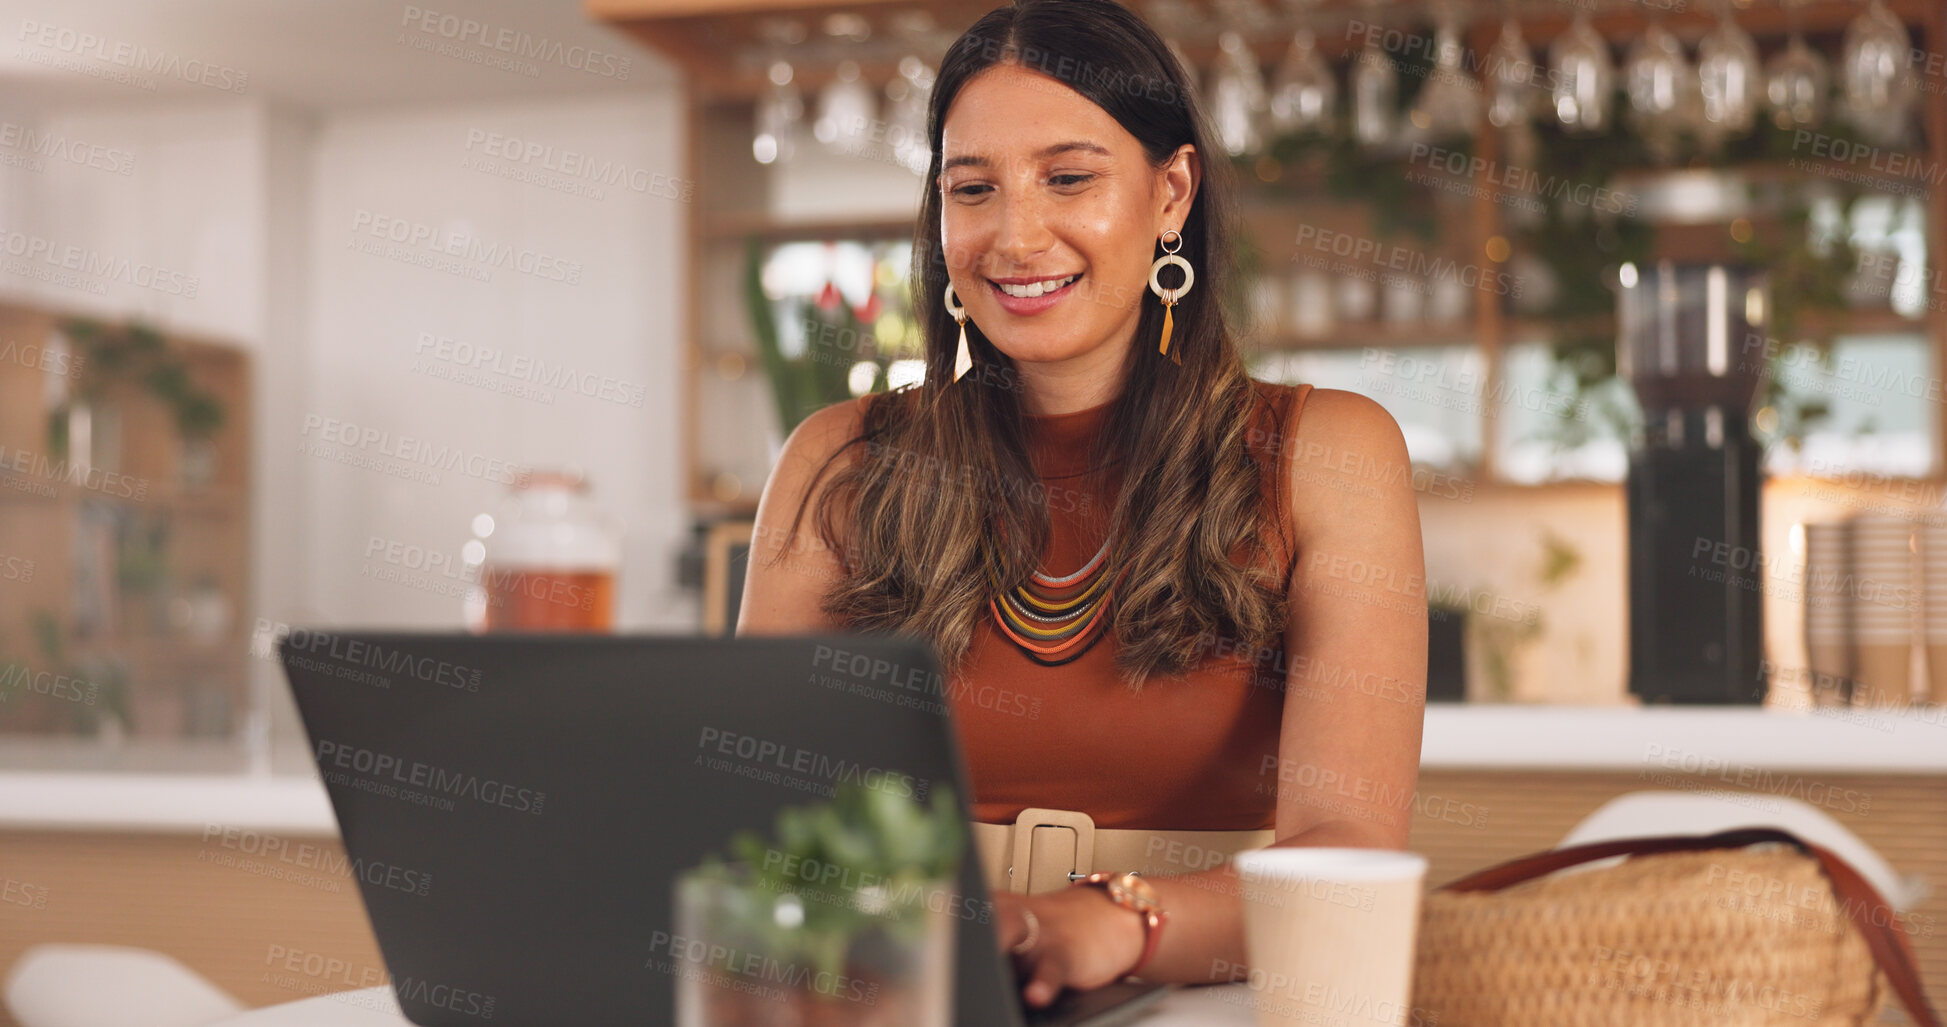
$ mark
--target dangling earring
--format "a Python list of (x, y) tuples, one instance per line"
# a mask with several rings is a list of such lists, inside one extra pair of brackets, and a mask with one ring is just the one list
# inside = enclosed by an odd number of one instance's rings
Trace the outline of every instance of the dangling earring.
[[(1175, 255), (1181, 244), (1181, 235), (1175, 228), (1165, 232), (1161, 241), (1166, 255), (1153, 261), (1149, 282), (1150, 289), (1164, 301), (1165, 313), (1158, 353), (1170, 356), (1177, 365), (1181, 365), (1180, 350), (1175, 354), (1169, 354), (1169, 343), (1173, 328), (1172, 309), (1176, 302), (1192, 288), (1195, 279), (1193, 269), (1186, 259)], [(1162, 288), (1158, 275), (1164, 267), (1172, 265), (1182, 268), (1185, 278), (1181, 286), (1170, 289)]]
[(955, 382), (971, 368), (972, 361), (965, 328), (966, 320), (965, 308), (958, 303), (951, 280), (946, 285), (944, 297), (945, 308), (959, 325), (959, 336), (953, 376)]

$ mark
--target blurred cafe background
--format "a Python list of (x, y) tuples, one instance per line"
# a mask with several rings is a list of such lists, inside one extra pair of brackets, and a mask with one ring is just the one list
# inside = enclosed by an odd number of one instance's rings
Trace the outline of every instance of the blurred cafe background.
[[(272, 649), (296, 625), (729, 634), (735, 628), (752, 513), (783, 439), (810, 410), (917, 380), (921, 361), (906, 280), (927, 152), (925, 102), (940, 55), (993, 0), (462, 0), (246, 3), (239, 0), (0, 0), (0, 773), (0, 971), (45, 942), (124, 946), (166, 954), (248, 1008), (379, 983), (380, 962)], [(1364, 392), (1405, 429), (1424, 526), (1431, 639), (1428, 722), (1412, 847), (1433, 859), (1432, 883), (1556, 843), (1611, 799), (1641, 791), (1774, 811), (1806, 805), (1842, 824), (1890, 868), (1930, 992), (1947, 994), (1947, 675), (1947, 477), (1941, 379), (1947, 342), (1947, 8), (1935, 0), (1136, 0), (1193, 74), (1245, 194), (1235, 321), (1256, 377)]]

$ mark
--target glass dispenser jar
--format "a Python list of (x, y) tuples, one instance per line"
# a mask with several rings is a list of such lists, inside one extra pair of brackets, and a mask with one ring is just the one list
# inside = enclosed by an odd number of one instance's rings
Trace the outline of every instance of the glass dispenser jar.
[(466, 561), (478, 567), (477, 582), (467, 598), (467, 624), (475, 632), (523, 631), (607, 632), (613, 630), (616, 578), (620, 560), (620, 533), (613, 519), (589, 498), (589, 485), (584, 475), (573, 471), (532, 470), (515, 479), (499, 514), (475, 517), (475, 539), (467, 545)]

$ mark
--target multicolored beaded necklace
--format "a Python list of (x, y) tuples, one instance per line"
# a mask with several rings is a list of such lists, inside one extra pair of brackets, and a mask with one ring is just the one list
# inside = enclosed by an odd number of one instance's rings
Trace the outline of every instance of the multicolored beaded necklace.
[(996, 598), (989, 601), (999, 629), (1030, 658), (1043, 666), (1061, 666), (1082, 657), (1107, 633), (1104, 625), (1121, 572), (1112, 577), (1107, 573), (1109, 552), (1114, 538), (1112, 532), (1093, 557), (1074, 573), (1056, 578), (1037, 569), (1026, 583), (1006, 590), (995, 580)]

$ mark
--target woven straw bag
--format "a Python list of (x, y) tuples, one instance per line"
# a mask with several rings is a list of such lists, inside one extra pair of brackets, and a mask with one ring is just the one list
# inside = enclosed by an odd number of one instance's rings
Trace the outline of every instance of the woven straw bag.
[[(1855, 870), (1831, 853), (1777, 829), (1743, 829), (1714, 835), (1630, 839), (1541, 853), (1482, 871), (1426, 895), (1417, 949), (1413, 1005), (1417, 1022), (1450, 1027), (1852, 1027), (1875, 1019), (1892, 990), (1919, 1027), (1941, 1027), (1926, 1002), (1900, 917)], [(1615, 856), (1631, 857), (1616, 865), (1557, 875), (1556, 870)]]

